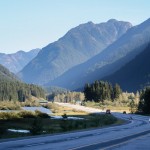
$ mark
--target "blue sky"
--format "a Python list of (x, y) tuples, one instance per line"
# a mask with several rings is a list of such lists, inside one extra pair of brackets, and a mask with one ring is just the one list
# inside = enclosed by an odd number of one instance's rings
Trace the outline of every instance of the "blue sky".
[(15, 52), (19, 50), (23, 50), (27, 51), (36, 48), (41, 48), (57, 40), (64, 35), (67, 31), (76, 26), (80, 24), (85, 23), (89, 21), (96, 23), (106, 22), (108, 20), (112, 18), (119, 20), (128, 21), (135, 25), (139, 24), (149, 18), (150, 18), (150, 0), (0, 0), (0, 52), (11, 53)]

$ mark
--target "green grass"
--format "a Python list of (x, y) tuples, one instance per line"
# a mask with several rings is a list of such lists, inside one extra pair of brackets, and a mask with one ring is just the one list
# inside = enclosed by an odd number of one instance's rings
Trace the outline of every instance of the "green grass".
[[(121, 120), (119, 120), (113, 116), (108, 114), (90, 114), (82, 111), (78, 111), (74, 109), (66, 107), (63, 107), (54, 103), (49, 103), (46, 107), (51, 109), (53, 113), (53, 116), (64, 116), (64, 118), (62, 119), (53, 119), (50, 117), (38, 111), (34, 112), (36, 113), (31, 112), (23, 111), (16, 113), (0, 113), (0, 137), (1, 139), (5, 138), (9, 138), (27, 136), (38, 134), (49, 134), (58, 133), (76, 130), (87, 129), (99, 127), (103, 127), (111, 125), (121, 124), (124, 122)], [(33, 131), (30, 133), (26, 134), (22, 133), (18, 133), (8, 132), (7, 129), (21, 129)], [(65, 119), (68, 117), (76, 117), (85, 118), (82, 120), (71, 120)]]

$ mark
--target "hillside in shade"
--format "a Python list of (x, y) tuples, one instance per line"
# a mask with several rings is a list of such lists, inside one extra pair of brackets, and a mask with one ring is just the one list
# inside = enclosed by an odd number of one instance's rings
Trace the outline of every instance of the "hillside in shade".
[(53, 80), (67, 71), (71, 68), (86, 61), (99, 53), (101, 53), (104, 49), (115, 41), (123, 35), (132, 25), (128, 22), (119, 21), (112, 19), (107, 22), (98, 24), (95, 24), (91, 22), (90, 22), (83, 24), (80, 25), (74, 28), (69, 31), (61, 38), (57, 41), (48, 45), (41, 50), (37, 56), (30, 63), (26, 65), (22, 71), (18, 74), (23, 80), (24, 81), (28, 83), (46, 84), (49, 82)]
[(124, 66), (113, 74), (104, 78), (104, 80), (107, 80), (113, 83), (119, 83), (125, 92), (126, 91), (133, 92), (133, 91), (137, 92), (135, 91), (142, 89), (146, 86), (149, 86), (150, 84), (150, 58), (149, 60), (150, 54), (150, 43), (144, 50), (143, 52), (142, 52), (138, 55), (131, 61)]
[(34, 49), (30, 51), (29, 52), (19, 51), (15, 53), (10, 54), (0, 53), (0, 64), (1, 64), (10, 70), (11, 72), (16, 73), (23, 69), (23, 67), (29, 63), (38, 53), (41, 50), (39, 49)]
[(135, 56), (142, 52), (147, 45), (150, 41), (150, 19), (149, 19), (137, 26), (135, 26), (128, 30), (126, 33), (113, 43), (100, 53), (83, 63), (72, 68), (54, 80), (48, 83), (47, 85), (65, 87), (63, 88), (73, 89), (77, 89), (83, 87), (85, 83), (91, 83), (96, 80), (98, 80), (113, 73), (119, 69), (124, 65), (130, 61), (135, 58)]

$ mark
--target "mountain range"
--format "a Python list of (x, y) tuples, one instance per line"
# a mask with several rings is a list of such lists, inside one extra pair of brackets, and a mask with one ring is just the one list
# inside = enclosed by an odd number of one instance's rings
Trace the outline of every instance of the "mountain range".
[(82, 63), (97, 55), (98, 54), (103, 52), (103, 50), (115, 41), (119, 39), (128, 29), (132, 27), (131, 23), (127, 22), (119, 21), (112, 19), (104, 23), (96, 24), (90, 22), (77, 26), (69, 31), (61, 38), (57, 41), (48, 45), (42, 49), (34, 59), (28, 63), (18, 75), (26, 82), (29, 83), (34, 83), (43, 85), (47, 84), (58, 77), (62, 75), (67, 71), (73, 67)]
[(119, 21), (112, 19), (104, 23), (96, 24), (89, 22), (78, 26), (70, 30), (61, 38), (57, 41), (48, 45), (40, 50), (40, 52), (30, 60), (29, 60), (27, 65), (20, 71), (18, 75), (24, 81), (28, 83), (33, 83), (42, 85), (46, 86), (56, 86), (69, 89), (70, 90), (82, 89), (86, 83), (91, 83), (96, 80), (105, 80), (109, 81), (113, 83), (119, 83), (123, 90), (132, 92), (138, 90), (142, 88), (150, 83), (149, 78), (150, 74), (149, 65), (150, 63), (148, 59), (150, 55), (149, 51), (150, 47), (150, 19), (149, 19), (138, 25), (132, 26), (130, 22)]
[[(123, 35), (117, 40), (110, 45), (100, 53), (93, 57), (87, 61), (72, 68), (66, 72), (61, 76), (50, 82), (46, 85), (53, 85), (71, 89), (73, 90), (84, 86), (85, 83), (90, 83), (96, 80), (100, 79), (113, 73), (119, 69), (124, 65), (136, 57), (136, 55), (137, 55), (143, 51), (150, 41), (150, 19), (149, 19), (139, 25), (135, 26), (131, 28)], [(116, 80), (114, 81), (117, 81), (117, 77)]]
[(28, 63), (37, 55), (40, 50), (41, 49), (34, 49), (32, 50), (28, 51), (30, 52), (20, 51), (19, 51), (15, 53), (10, 54), (0, 53), (0, 64), (1, 64), (10, 70), (11, 72), (16, 73), (17, 73), (24, 68), (25, 64), (26, 66), (27, 64)]

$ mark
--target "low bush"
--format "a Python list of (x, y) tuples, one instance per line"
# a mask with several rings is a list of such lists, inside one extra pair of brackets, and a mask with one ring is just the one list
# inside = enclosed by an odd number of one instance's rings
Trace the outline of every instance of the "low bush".
[(92, 118), (92, 122), (96, 125), (94, 126), (102, 126), (112, 124), (116, 122), (117, 120), (118, 119), (113, 116), (109, 114), (101, 115), (96, 115), (94, 114), (95, 117)]
[(3, 126), (1, 127), (0, 125), (0, 137), (7, 132), (7, 129)]
[(16, 101), (0, 101), (0, 110), (20, 110), (21, 108), (20, 102)]
[(21, 117), (19, 118), (35, 118), (36, 116), (34, 112), (30, 111), (21, 111), (17, 114)]
[(38, 118), (36, 117), (43, 118), (50, 118), (50, 116), (48, 114), (40, 112), (41, 111), (36, 110), (35, 112), (30, 111), (26, 111), (14, 112), (0, 112), (0, 119), (6, 120), (7, 119), (8, 120), (22, 118)]
[(33, 122), (30, 128), (29, 129), (31, 134), (34, 135), (41, 134), (43, 131), (43, 124), (41, 119), (37, 118), (33, 121)]
[(18, 114), (19, 113), (13, 112), (0, 112), (0, 119), (6, 120), (7, 119), (15, 119), (20, 118)]
[(63, 119), (67, 119), (67, 115), (65, 114), (62, 115)]
[(42, 118), (50, 118), (50, 116), (48, 114), (44, 113), (43, 113), (40, 111), (36, 110), (35, 113), (36, 116)]

